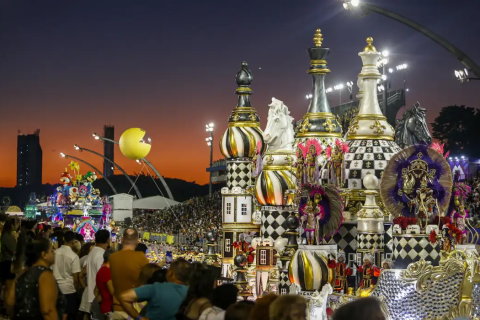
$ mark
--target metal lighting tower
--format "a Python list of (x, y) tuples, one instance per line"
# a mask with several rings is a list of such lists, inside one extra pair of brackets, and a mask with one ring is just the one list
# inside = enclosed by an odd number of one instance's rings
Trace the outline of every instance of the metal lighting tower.
[(389, 51), (385, 50), (381, 52), (382, 56), (379, 60), (377, 64), (379, 65), (377, 66), (382, 68), (382, 82), (384, 90), (383, 91), (383, 99), (382, 104), (383, 110), (382, 110), (385, 115), (387, 114), (387, 99), (388, 85), (386, 71), (386, 65), (388, 64), (389, 60), (388, 61)]
[(64, 154), (66, 153), (60, 152), (61, 156), (67, 159), (67, 158), (71, 158), (81, 162), (89, 166), (93, 169), (95, 170), (95, 172), (101, 175), (104, 177), (105, 180), (109, 185), (114, 193), (115, 194), (117, 194), (117, 192), (113, 185), (108, 178), (104, 176), (103, 175), (103, 174), (99, 169), (95, 167), (91, 164), (79, 158), (70, 155)]
[(455, 70), (455, 75), (458, 80), (462, 83), (464, 82), (468, 82), (471, 80), (480, 80), (480, 78), (470, 77), (469, 76), (467, 69), (463, 69), (465, 70)]
[[(171, 192), (171, 191), (163, 178), (154, 166), (145, 158), (142, 158), (144, 159), (140, 159), (152, 169), (159, 179), (164, 187), (168, 195), (168, 199), (174, 200), (173, 196)], [(101, 136), (96, 133), (93, 133), (93, 136), (96, 140), (100, 140), (104, 142), (107, 141), (114, 143), (118, 145), (119, 143), (120, 142), (110, 139)]]
[(425, 35), (448, 51), (458, 59), (464, 66), (478, 77), (480, 77), (480, 67), (463, 52), (448, 41), (439, 35), (419, 24), (409, 19), (390, 11), (368, 3), (364, 3), (358, 0), (344, 0), (343, 7), (351, 12), (356, 16), (360, 18), (366, 16), (371, 12), (375, 12), (388, 17), (408, 26), (416, 31)]
[(339, 91), (339, 105), (343, 104), (341, 102), (341, 93), (344, 87), (344, 85), (343, 84), (339, 84), (334, 86), (334, 90)]
[[(206, 138), (207, 144), (209, 147), (210, 145), (210, 168), (212, 167), (213, 157), (213, 138), (214, 124), (212, 123), (206, 125), (206, 132), (210, 132), (210, 137)], [(212, 173), (210, 170), (209, 185), (209, 196), (211, 196), (212, 192)]]
[[(124, 175), (131, 184), (133, 188), (134, 188), (138, 198), (141, 200), (142, 196), (138, 188), (135, 183), (131, 180), (130, 176), (126, 173), (124, 169), (122, 168), (116, 163), (114, 161), (99, 153), (89, 149), (81, 147), (77, 144), (75, 144), (74, 147), (77, 150), (81, 152), (84, 151), (89, 152), (96, 155), (101, 157), (106, 161), (118, 168)], [(104, 171), (104, 175), (105, 177), (105, 173)], [(105, 170), (105, 165), (104, 168)], [(112, 169), (113, 171), (113, 166)]]

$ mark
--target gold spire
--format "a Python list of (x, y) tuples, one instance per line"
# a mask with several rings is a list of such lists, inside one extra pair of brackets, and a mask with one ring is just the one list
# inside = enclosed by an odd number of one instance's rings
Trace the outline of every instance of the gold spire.
[(321, 47), (323, 39), (322, 36), (321, 31), (320, 29), (316, 29), (313, 40), (316, 47)]
[(373, 41), (373, 38), (372, 37), (368, 37), (366, 40), (366, 41), (368, 45), (364, 48), (363, 52), (375, 52), (377, 51), (375, 47), (372, 45)]

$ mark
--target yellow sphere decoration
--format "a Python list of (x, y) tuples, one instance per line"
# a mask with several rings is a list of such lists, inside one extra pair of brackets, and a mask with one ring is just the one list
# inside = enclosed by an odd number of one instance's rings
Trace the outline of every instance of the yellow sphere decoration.
[(119, 142), (120, 151), (121, 151), (123, 155), (132, 160), (138, 160), (146, 157), (149, 153), (151, 149), (151, 139), (146, 135), (146, 131), (142, 129), (138, 128), (130, 128), (125, 131), (121, 136)]

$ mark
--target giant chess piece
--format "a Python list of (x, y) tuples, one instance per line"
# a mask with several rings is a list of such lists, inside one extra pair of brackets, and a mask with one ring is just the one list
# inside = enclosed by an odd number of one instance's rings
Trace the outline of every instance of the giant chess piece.
[[(378, 193), (375, 189), (378, 189), (378, 178), (372, 174), (367, 174), (363, 179), (363, 184), (368, 189), (364, 191), (366, 198), (364, 206), (357, 212), (357, 253), (361, 253), (364, 255), (372, 252), (372, 249), (377, 253), (375, 259), (378, 265), (381, 265), (381, 255), (384, 251), (384, 214), (377, 204), (374, 196)], [(370, 262), (374, 263), (376, 262), (372, 261)]]
[(217, 255), (215, 251), (217, 245), (216, 242), (217, 238), (217, 234), (215, 230), (211, 230), (206, 233), (205, 237), (207, 242), (207, 251), (205, 255), (203, 256), (205, 257), (203, 262), (208, 265), (213, 265), (217, 264)]
[(430, 145), (432, 141), (432, 138), (430, 134), (426, 120), (426, 109), (420, 107), (420, 103), (416, 102), (412, 108), (405, 111), (402, 116), (401, 120), (397, 120), (395, 131), (395, 141), (401, 148), (405, 148), (415, 144), (423, 144)]
[[(362, 183), (362, 179), (369, 173), (375, 175), (379, 180), (382, 177), (385, 167), (392, 156), (401, 150), (394, 141), (394, 128), (387, 122), (387, 118), (383, 115), (377, 97), (377, 82), (382, 76), (379, 71), (376, 63), (381, 55), (372, 44), (374, 39), (370, 37), (366, 39), (367, 43), (362, 52), (358, 54), (361, 58), (363, 64), (361, 72), (358, 76), (357, 85), (362, 94), (357, 96), (360, 102), (358, 114), (350, 124), (347, 134), (347, 141), (349, 146), (349, 150), (344, 159), (344, 166), (346, 174), (347, 188), (355, 190), (351, 196), (356, 198), (360, 197), (357, 190), (363, 189), (367, 189)], [(351, 207), (355, 203), (351, 202)]]
[(252, 290), (248, 284), (246, 277), (247, 269), (246, 270), (247, 261), (247, 257), (243, 254), (237, 254), (234, 259), (234, 264), (236, 268), (235, 271), (236, 274), (234, 284), (239, 290), (239, 296), (246, 298), (252, 295)]

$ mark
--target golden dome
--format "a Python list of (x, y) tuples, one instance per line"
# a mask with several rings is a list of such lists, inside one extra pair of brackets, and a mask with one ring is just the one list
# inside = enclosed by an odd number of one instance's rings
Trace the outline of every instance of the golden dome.
[(364, 48), (363, 52), (377, 52), (376, 48), (372, 45), (373, 41), (373, 38), (372, 37), (368, 37), (366, 40), (366, 41), (368, 45)]

